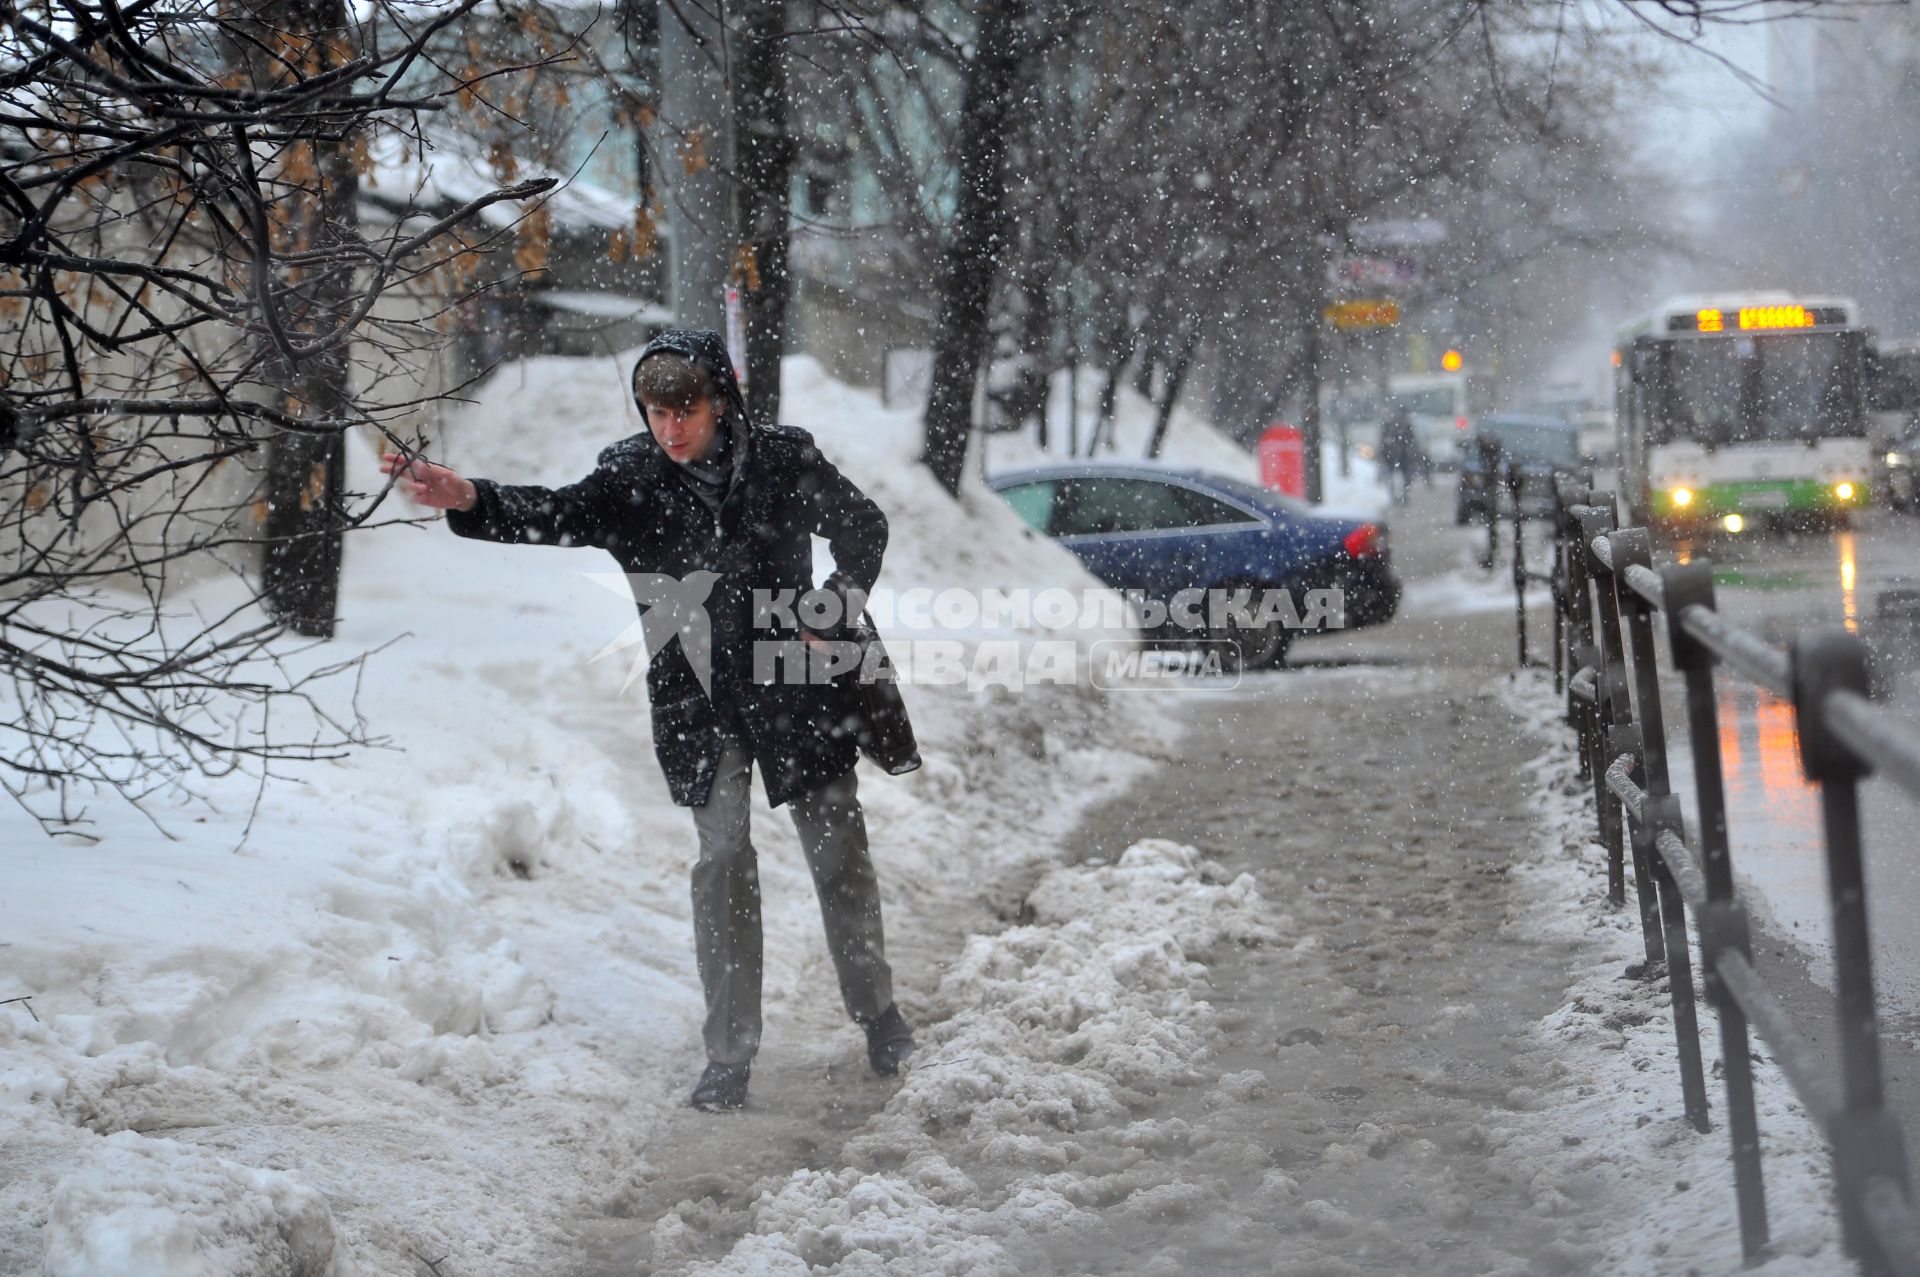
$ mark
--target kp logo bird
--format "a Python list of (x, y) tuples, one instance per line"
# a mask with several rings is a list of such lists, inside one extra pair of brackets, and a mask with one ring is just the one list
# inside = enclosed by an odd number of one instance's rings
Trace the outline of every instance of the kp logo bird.
[(701, 689), (711, 697), (712, 635), (711, 623), (705, 604), (720, 573), (700, 569), (681, 578), (655, 573), (587, 573), (589, 579), (615, 593), (629, 594), (642, 610), (638, 618), (590, 659), (595, 662), (643, 641), (644, 651), (635, 655), (621, 690), (623, 694), (641, 677), (648, 661), (677, 637)]

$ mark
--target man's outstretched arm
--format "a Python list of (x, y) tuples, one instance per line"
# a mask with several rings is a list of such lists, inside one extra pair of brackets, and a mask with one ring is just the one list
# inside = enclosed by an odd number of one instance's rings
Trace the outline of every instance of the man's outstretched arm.
[(501, 485), (485, 479), (467, 479), (448, 467), (387, 452), (381, 459), (382, 472), (399, 475), (401, 489), (422, 505), (448, 511), (448, 528), (459, 536), (513, 544), (538, 544), (571, 546), (607, 544), (608, 512), (605, 505), (604, 466), (599, 466), (582, 480), (556, 489), (530, 485)]

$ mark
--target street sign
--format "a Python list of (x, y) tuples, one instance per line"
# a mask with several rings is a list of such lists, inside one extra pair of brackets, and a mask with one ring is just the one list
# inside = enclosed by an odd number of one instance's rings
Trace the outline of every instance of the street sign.
[(1334, 303), (1323, 311), (1323, 317), (1337, 329), (1347, 330), (1396, 326), (1400, 318), (1400, 306), (1391, 300), (1353, 300)]

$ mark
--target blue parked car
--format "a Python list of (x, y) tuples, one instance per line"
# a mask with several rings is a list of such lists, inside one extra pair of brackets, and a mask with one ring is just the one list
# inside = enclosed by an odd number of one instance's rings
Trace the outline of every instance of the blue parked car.
[[(1391, 570), (1386, 527), (1381, 523), (1323, 515), (1281, 494), (1241, 481), (1194, 471), (1121, 463), (1089, 463), (1009, 471), (986, 480), (1032, 527), (1070, 549), (1107, 585), (1168, 604), (1180, 590), (1287, 590), (1303, 620), (1309, 612), (1305, 591), (1330, 588), (1344, 591), (1344, 624), (1350, 627), (1380, 623), (1394, 615), (1401, 586)], [(1197, 637), (1230, 640), (1227, 649), (1244, 669), (1281, 663), (1297, 630), (1279, 622), (1253, 626), (1233, 623)], [(1193, 638), (1193, 633), (1167, 624), (1156, 631), (1158, 637)]]

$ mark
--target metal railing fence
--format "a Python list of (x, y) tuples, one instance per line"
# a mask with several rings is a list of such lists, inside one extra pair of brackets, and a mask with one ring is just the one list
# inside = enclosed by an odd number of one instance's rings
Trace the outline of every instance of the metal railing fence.
[[(1711, 566), (1700, 559), (1655, 570), (1649, 530), (1617, 527), (1612, 496), (1562, 477), (1541, 516), (1552, 521), (1551, 570), (1529, 570), (1525, 557), (1523, 477), (1509, 466), (1499, 476), (1511, 497), (1512, 557), (1520, 661), (1528, 664), (1525, 589), (1535, 581), (1552, 586), (1554, 680), (1578, 740), (1581, 778), (1593, 783), (1611, 901), (1624, 907), (1630, 864), (1649, 978), (1667, 974), (1685, 1114), (1697, 1131), (1710, 1130), (1708, 1093), (1700, 1046), (1688, 925), (1694, 924), (1706, 1002), (1718, 1016), (1728, 1132), (1743, 1251), (1757, 1258), (1770, 1236), (1748, 1034), (1756, 1032), (1829, 1144), (1843, 1245), (1869, 1277), (1920, 1277), (1920, 1216), (1913, 1197), (1904, 1132), (1885, 1100), (1859, 808), (1859, 786), (1874, 773), (1920, 800), (1920, 732), (1868, 698), (1868, 651), (1859, 636), (1839, 627), (1804, 631), (1783, 653), (1720, 613)], [(1753, 964), (1750, 920), (1735, 888), (1719, 736), (1716, 672), (1723, 669), (1791, 704), (1803, 770), (1819, 792), (1833, 931), (1835, 1077)], [(1662, 634), (1683, 687), (1699, 826), (1690, 837), (1670, 777), (1657, 641)], [(1500, 516), (1490, 511), (1487, 567), (1495, 558)]]

